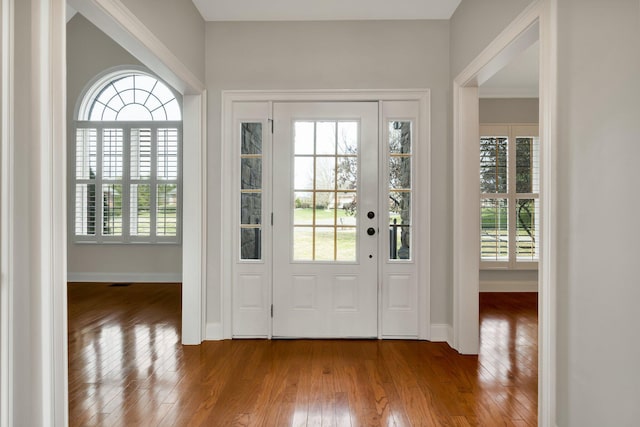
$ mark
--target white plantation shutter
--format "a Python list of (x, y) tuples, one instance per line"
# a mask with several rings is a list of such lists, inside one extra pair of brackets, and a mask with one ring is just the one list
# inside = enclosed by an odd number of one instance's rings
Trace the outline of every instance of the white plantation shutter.
[(182, 129), (180, 107), (172, 91), (156, 78), (139, 73), (117, 74), (111, 79), (104, 79), (88, 91), (80, 110), (80, 120), (76, 121), (74, 239), (80, 242), (160, 243), (176, 243), (180, 242), (181, 194), (181, 151)]

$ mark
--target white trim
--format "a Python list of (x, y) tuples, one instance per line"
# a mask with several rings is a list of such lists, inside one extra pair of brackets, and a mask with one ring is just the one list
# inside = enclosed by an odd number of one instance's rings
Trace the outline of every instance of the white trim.
[(78, 273), (68, 272), (68, 282), (91, 283), (182, 283), (182, 275), (179, 273), (158, 273), (154, 272), (142, 273), (115, 273), (93, 272), (80, 272)]
[(207, 166), (206, 145), (200, 142), (205, 140), (206, 130), (206, 94), (201, 95), (185, 95), (183, 101), (183, 141), (182, 194), (183, 200), (182, 219), (182, 279), (183, 283), (182, 296), (182, 344), (200, 344), (203, 339), (204, 317), (206, 310), (206, 230), (207, 224), (206, 208), (207, 204), (206, 189), (206, 174)]
[(539, 274), (539, 327), (538, 331), (539, 341), (539, 366), (538, 419), (541, 426), (556, 426), (557, 411), (556, 406), (556, 315), (557, 311), (556, 294), (556, 285), (557, 236), (556, 227), (558, 223), (557, 202), (557, 91), (557, 33), (558, 29), (557, 16), (557, 0), (544, 0), (540, 20), (540, 44), (541, 48), (540, 61), (540, 102), (539, 106), (541, 165), (541, 208), (541, 240)]
[(2, 97), (0, 109), (1, 114), (0, 139), (1, 147), (0, 162), (0, 186), (0, 292), (0, 426), (7, 426), (14, 425), (13, 418), (13, 356), (10, 350), (14, 348), (13, 341), (13, 268), (14, 264), (13, 253), (14, 241), (13, 226), (14, 222), (12, 205), (14, 207), (13, 174), (14, 156), (13, 152), (14, 128), (14, 81), (13, 77), (14, 51), (14, 7), (13, 0), (2, 0), (0, 16), (1, 22), (1, 88), (0, 93)]
[(205, 340), (213, 341), (217, 341), (222, 340), (227, 338), (223, 336), (223, 330), (222, 323), (218, 322), (206, 323), (205, 334)]
[[(539, 391), (538, 396), (539, 424), (544, 427), (554, 426), (556, 414), (555, 390), (556, 384), (556, 372), (555, 368), (556, 346), (555, 320), (556, 300), (555, 292), (556, 276), (555, 266), (557, 241), (555, 227), (557, 215), (554, 201), (557, 196), (556, 177), (556, 151), (557, 43), (557, 0), (535, 0), (475, 59), (465, 69), (454, 81), (454, 232), (454, 347), (460, 351), (469, 345), (470, 337), (478, 334), (478, 321), (461, 322), (460, 314), (469, 309), (475, 310), (478, 306), (478, 279), (473, 279), (473, 273), (459, 256), (461, 249), (465, 242), (463, 233), (465, 224), (461, 217), (465, 209), (475, 206), (475, 201), (470, 202), (460, 198), (461, 187), (455, 183), (463, 172), (460, 166), (464, 161), (464, 153), (461, 146), (466, 140), (464, 128), (475, 126), (465, 123), (464, 115), (475, 107), (469, 98), (474, 99), (467, 91), (474, 88), (490, 75), (489, 71), (495, 68), (497, 62), (504, 62), (505, 58), (516, 53), (522, 46), (517, 42), (522, 34), (528, 40), (534, 27), (539, 29), (540, 49), (540, 112), (541, 156), (541, 233), (539, 303)], [(473, 280), (467, 281), (460, 280), (465, 274)], [(477, 246), (475, 258), (479, 258)], [(471, 338), (471, 347), (476, 346)]]
[(170, 85), (183, 94), (200, 94), (205, 90), (205, 86), (153, 33), (119, 0), (68, 0), (69, 4), (138, 59), (151, 69)]
[(533, 98), (537, 99), (539, 96), (539, 92), (538, 88), (523, 87), (511, 88), (503, 88), (483, 87), (479, 87), (479, 97), (483, 99), (496, 98), (504, 99), (507, 98)]
[[(233, 139), (232, 128), (229, 124), (233, 123), (233, 102), (273, 102), (370, 101), (403, 101), (414, 100), (420, 103), (420, 119), (426, 119), (422, 133), (416, 137), (428, 142), (427, 149), (420, 152), (420, 159), (430, 159), (430, 118), (428, 114), (430, 103), (430, 89), (371, 90), (361, 89), (353, 90), (338, 90), (236, 90), (222, 91), (221, 128), (222, 147), (221, 152), (221, 190), (223, 203), (221, 203), (220, 212), (221, 224), (230, 223), (233, 218), (233, 204), (223, 202), (232, 199), (232, 174), (229, 169), (233, 163), (233, 150), (229, 149), (227, 142)], [(232, 339), (232, 293), (231, 286), (233, 274), (233, 256), (223, 247), (233, 240), (231, 227), (222, 227), (219, 245), (221, 269), (219, 278), (221, 285), (220, 309), (222, 324), (222, 339)], [(424, 262), (420, 262), (417, 267), (418, 283), (422, 286), (419, 290), (418, 313), (419, 318), (418, 339), (430, 339), (431, 330), (430, 321), (430, 245), (426, 244), (420, 248)], [(425, 223), (419, 232), (421, 236), (430, 231), (430, 173), (425, 177), (419, 177), (421, 186), (425, 186), (428, 196), (419, 209), (426, 209)]]
[(31, 15), (32, 33), (32, 63), (31, 67), (33, 95), (29, 120), (32, 128), (34, 155), (38, 156), (32, 182), (28, 186), (28, 191), (34, 193), (30, 225), (39, 231), (29, 241), (29, 252), (34, 256), (33, 263), (36, 272), (32, 275), (30, 295), (34, 296), (31, 331), (34, 338), (31, 368), (36, 375), (31, 385), (36, 408), (32, 411), (32, 421), (38, 425), (65, 426), (68, 422), (66, 268), (66, 97), (66, 63), (65, 58), (66, 38), (65, 4), (63, 0), (39, 0), (32, 3)]
[(447, 324), (431, 324), (431, 333), (430, 342), (447, 342), (451, 347), (452, 340), (453, 330), (451, 325)]
[(480, 281), (479, 290), (481, 292), (538, 292), (538, 282), (529, 280), (517, 281), (512, 280), (510, 281), (498, 281), (494, 280), (492, 281)]

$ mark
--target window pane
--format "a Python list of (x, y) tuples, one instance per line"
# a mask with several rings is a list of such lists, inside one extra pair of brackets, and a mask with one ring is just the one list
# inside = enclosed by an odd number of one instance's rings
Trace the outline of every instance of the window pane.
[(334, 190), (336, 181), (336, 171), (335, 166), (336, 158), (332, 156), (333, 157), (317, 157), (316, 160), (315, 188), (321, 190)]
[(539, 227), (539, 203), (538, 199), (518, 199), (516, 202), (516, 251), (517, 259), (523, 261), (538, 261), (538, 244), (537, 246)]
[(240, 237), (241, 243), (241, 259), (248, 260), (256, 260), (261, 259), (261, 228), (242, 228)]
[(157, 186), (156, 211), (156, 236), (177, 236), (177, 184), (161, 184)]
[(75, 197), (75, 234), (79, 236), (96, 236), (96, 188), (95, 184), (76, 184)]
[(294, 227), (293, 237), (294, 235), (294, 242), (293, 259), (297, 261), (308, 261), (313, 260), (313, 235), (314, 227)]
[(315, 261), (335, 261), (335, 231), (333, 227), (315, 227)]
[(102, 188), (103, 206), (103, 236), (122, 236), (122, 184), (103, 184)]
[(157, 129), (158, 162), (157, 169), (157, 178), (163, 180), (176, 180), (178, 176), (178, 130), (174, 128)]
[(321, 155), (325, 154), (330, 155), (336, 155), (336, 122), (316, 122), (316, 153)]
[(389, 185), (391, 189), (411, 189), (411, 156), (395, 156), (391, 155), (389, 159)]
[(151, 129), (131, 129), (131, 154), (130, 161), (131, 179), (137, 180), (146, 179), (150, 179), (151, 175), (152, 160), (151, 147)]
[(539, 193), (539, 138), (535, 137), (518, 137), (516, 140), (516, 193)]
[(312, 155), (315, 151), (315, 139), (314, 135), (315, 123), (311, 122), (296, 121), (294, 124), (294, 149), (295, 155)]
[(103, 174), (102, 178), (106, 180), (115, 179), (121, 179), (123, 170), (123, 129), (103, 129), (103, 139), (102, 143), (103, 155), (103, 162), (102, 166)]
[(313, 193), (309, 192), (294, 192), (294, 211), (293, 215), (294, 221), (294, 225), (309, 225), (313, 224)]
[(389, 259), (411, 259), (411, 254), (410, 250), (411, 244), (411, 191), (396, 191), (389, 193), (390, 202), (389, 215), (389, 234), (390, 238)]
[(96, 129), (77, 129), (76, 134), (76, 179), (95, 179), (97, 170), (97, 133)]
[(294, 162), (294, 186), (296, 190), (310, 190), (314, 188), (313, 182), (314, 182), (314, 157), (302, 157), (296, 156)]
[(389, 121), (388, 126), (388, 180), (389, 210), (388, 214), (389, 220), (389, 260), (406, 260), (411, 259), (411, 243), (412, 221), (411, 213), (412, 193), (412, 121)]
[(241, 224), (261, 224), (261, 193), (241, 193)]
[(489, 261), (504, 261), (508, 260), (508, 205), (507, 199), (481, 199), (481, 259)]
[(262, 153), (262, 123), (242, 123), (241, 128), (241, 155), (256, 155)]
[(338, 137), (337, 146), (339, 155), (355, 155), (358, 151), (358, 122), (338, 122)]
[(507, 193), (507, 145), (508, 139), (505, 137), (482, 137), (480, 141), (480, 181), (481, 193)]
[(151, 236), (151, 212), (150, 189), (150, 185), (146, 184), (132, 184), (130, 187), (130, 232), (131, 236)]
[(241, 158), (241, 189), (246, 190), (253, 189), (257, 190), (261, 189), (262, 175), (262, 158)]
[(411, 153), (411, 122), (407, 121), (391, 121), (389, 124), (389, 152), (395, 154), (407, 154)]
[(341, 190), (354, 190), (357, 188), (358, 168), (358, 158), (354, 156), (350, 156), (346, 157), (340, 157), (337, 159), (338, 163), (337, 176), (337, 188)]

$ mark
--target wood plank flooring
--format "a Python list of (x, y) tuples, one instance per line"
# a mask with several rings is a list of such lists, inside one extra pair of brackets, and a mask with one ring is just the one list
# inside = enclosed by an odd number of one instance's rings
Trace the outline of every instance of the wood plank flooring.
[(412, 341), (342, 340), (239, 340), (203, 343), (199, 346), (180, 346), (180, 284), (136, 284), (114, 288), (103, 284), (69, 284), (69, 374), (70, 426), (535, 426), (537, 415), (537, 311), (535, 294), (481, 294), (481, 348), (479, 356), (461, 356), (446, 344)]

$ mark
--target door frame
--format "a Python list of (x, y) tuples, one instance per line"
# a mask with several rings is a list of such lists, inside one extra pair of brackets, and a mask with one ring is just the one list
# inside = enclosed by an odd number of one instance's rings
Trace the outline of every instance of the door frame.
[(540, 40), (540, 61), (539, 118), (541, 161), (540, 215), (541, 221), (538, 298), (539, 302), (539, 334), (538, 421), (541, 426), (554, 426), (556, 417), (556, 344), (556, 273), (557, 241), (556, 232), (557, 214), (556, 210), (557, 186), (556, 182), (557, 132), (556, 112), (557, 106), (557, 0), (535, 0), (453, 80), (454, 225), (453, 337), (452, 346), (462, 354), (477, 354), (479, 346), (479, 273), (480, 245), (469, 244), (469, 236), (480, 236), (479, 211), (479, 165), (478, 161), (479, 119), (478, 87), (525, 48), (533, 36)]
[[(416, 162), (420, 164), (430, 164), (431, 159), (430, 138), (430, 89), (394, 90), (271, 90), (241, 91), (234, 90), (222, 91), (222, 124), (221, 128), (222, 144), (222, 202), (221, 223), (235, 224), (233, 213), (233, 182), (232, 167), (234, 159), (233, 140), (233, 103), (250, 102), (302, 102), (417, 101), (419, 105), (419, 120), (424, 126), (415, 140), (424, 145), (416, 157)], [(421, 261), (416, 265), (418, 289), (418, 339), (427, 340), (431, 337), (430, 302), (430, 244), (423, 244), (420, 249)], [(232, 327), (232, 287), (234, 272), (234, 257), (230, 250), (221, 250), (221, 270), (220, 274), (221, 292), (220, 300), (222, 339), (229, 339), (233, 338)], [(421, 216), (422, 226), (414, 241), (428, 242), (431, 227), (430, 220), (431, 215), (430, 204), (431, 180), (430, 173), (420, 174), (416, 178), (419, 188), (426, 188), (429, 197), (421, 198), (416, 210), (425, 214)], [(233, 242), (233, 227), (223, 227), (221, 242)], [(381, 287), (378, 285), (378, 338), (382, 338), (381, 329)], [(382, 122), (381, 112), (379, 112), (378, 122), (380, 139)], [(270, 333), (266, 338), (272, 338)]]

